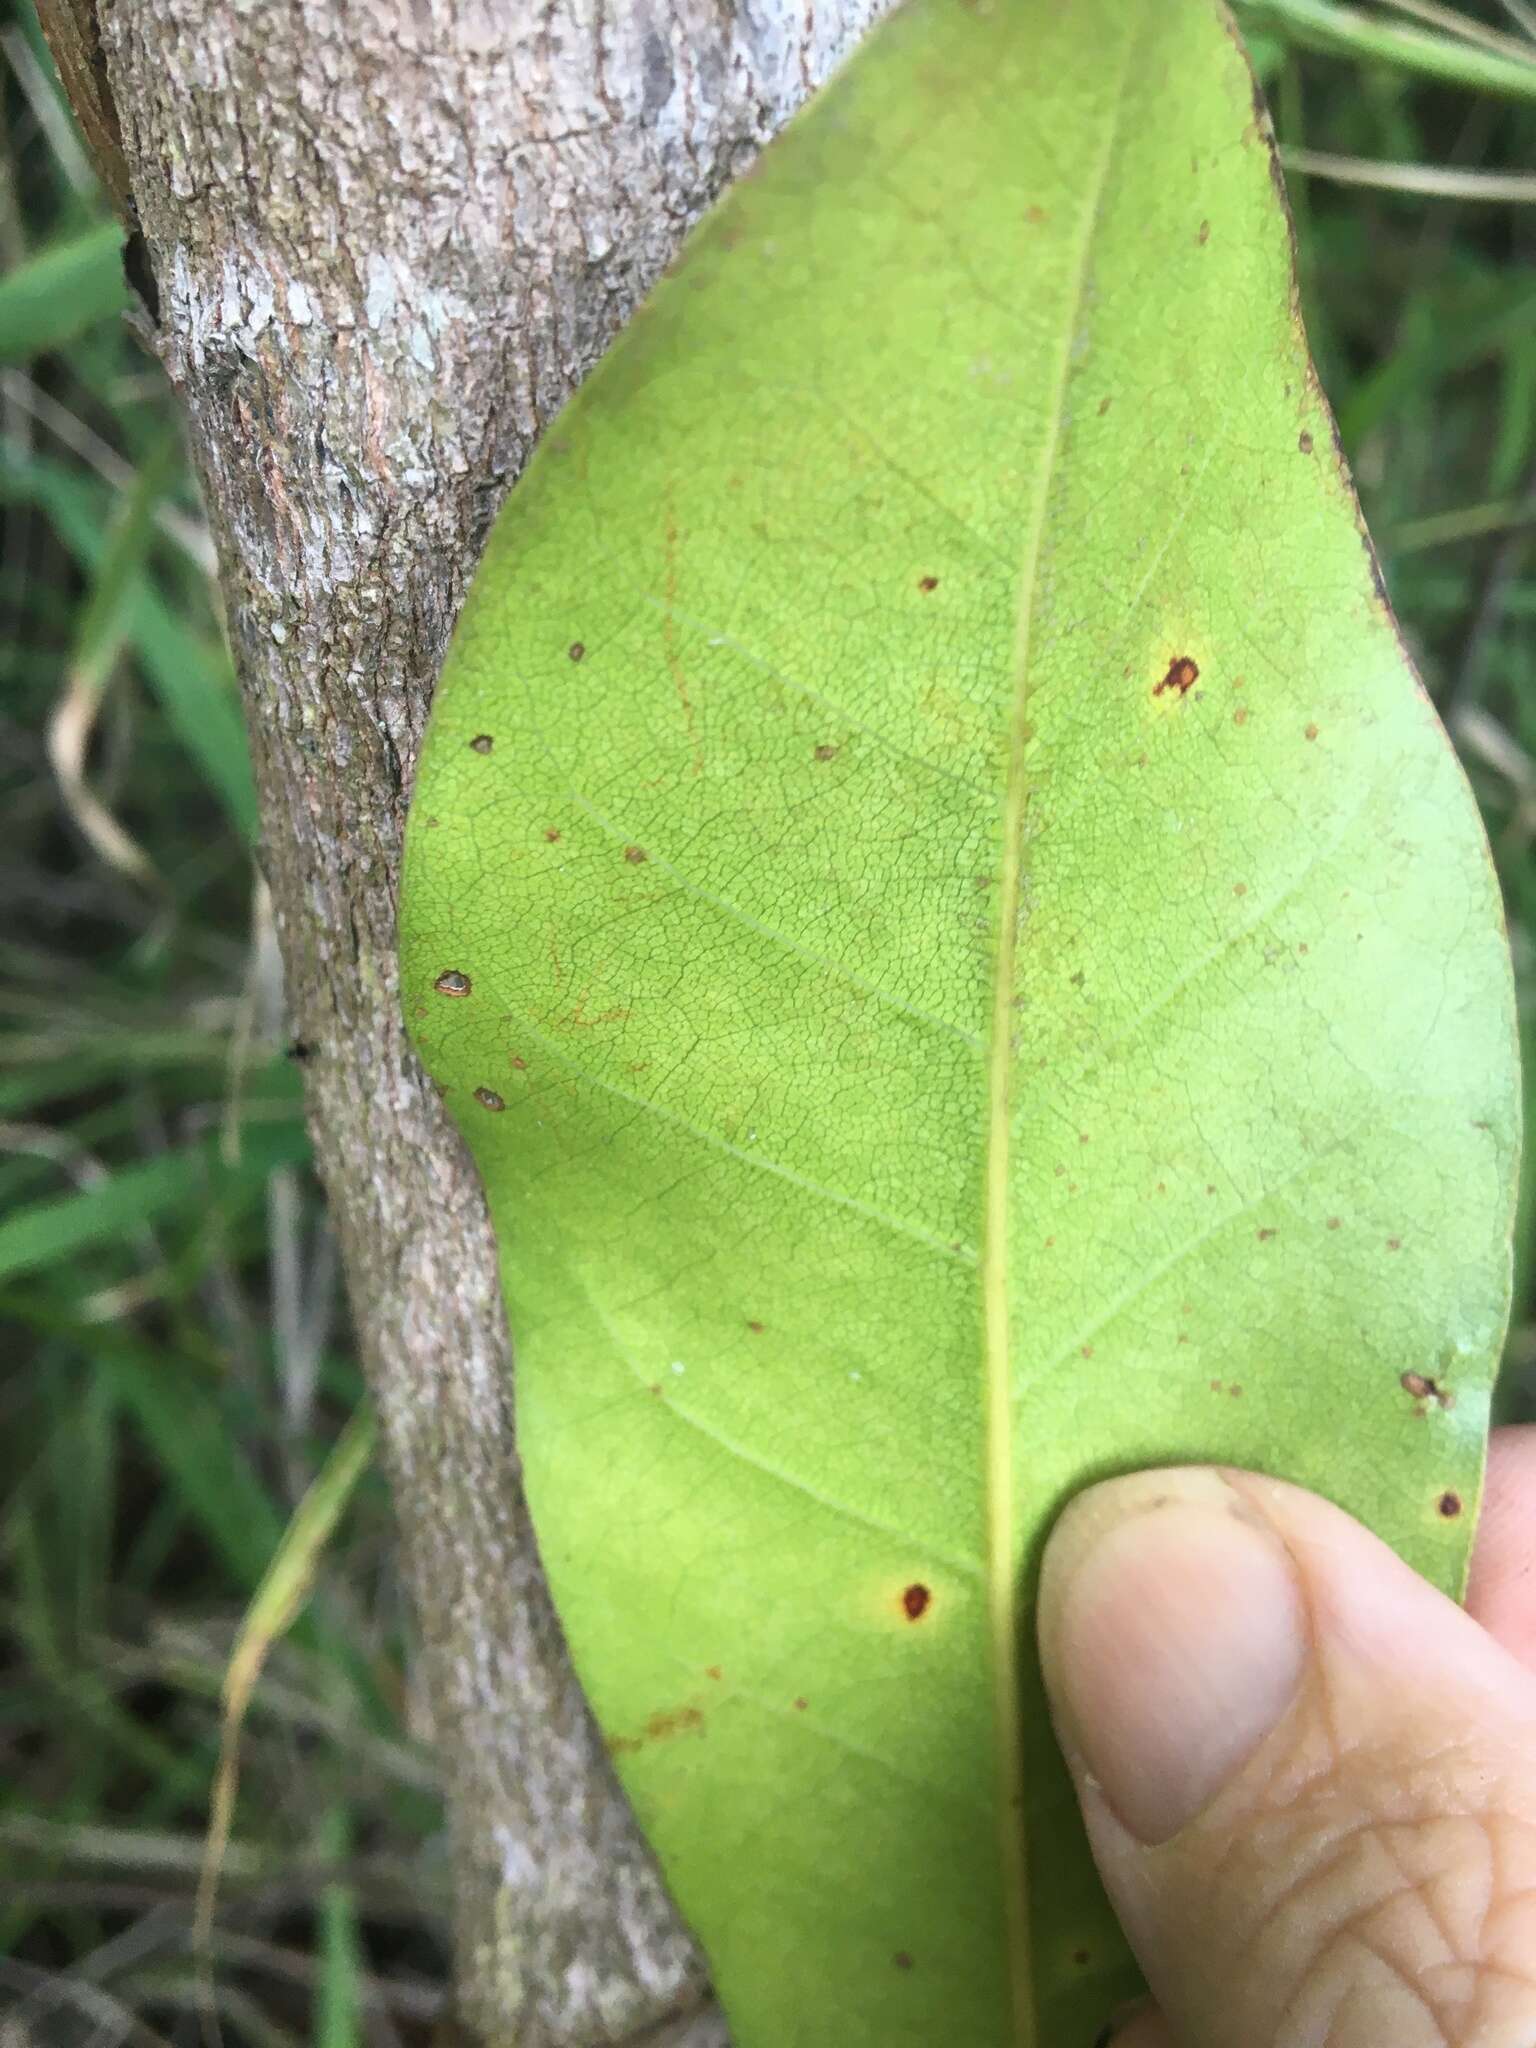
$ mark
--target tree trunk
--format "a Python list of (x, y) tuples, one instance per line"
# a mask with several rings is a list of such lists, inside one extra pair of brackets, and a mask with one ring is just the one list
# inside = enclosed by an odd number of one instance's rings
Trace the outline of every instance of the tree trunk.
[(262, 863), (276, 907), (295, 1035), (308, 1046), (309, 1120), (345, 1259), (358, 1342), (380, 1417), (449, 1800), (457, 1879), (460, 2012), (480, 2041), (530, 2048), (717, 2035), (701, 1963), (635, 1833), (564, 1657), (521, 1502), (508, 1402), (509, 1350), (485, 1205), (464, 1150), (407, 1046), (398, 1010), (394, 924), (403, 817), (433, 680), (489, 520), (532, 446), (674, 252), (685, 230), (852, 44), (885, 0), (230, 0), (95, 0), (47, 0), (96, 133), (120, 148), (153, 282), (155, 343), (181, 396), (214, 530), (263, 807)]

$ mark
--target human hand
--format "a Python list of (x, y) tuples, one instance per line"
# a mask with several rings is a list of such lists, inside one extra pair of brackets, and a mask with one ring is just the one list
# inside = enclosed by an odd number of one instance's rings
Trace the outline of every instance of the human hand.
[(1140, 1474), (1094, 1486), (1066, 1509), (1046, 1549), (1039, 1634), (1052, 1707), (1105, 1884), (1157, 2000), (1110, 2031), (1113, 2048), (1536, 2048), (1536, 1427), (1496, 1433), (1467, 1612), (1441, 1596), (1360, 1524), (1308, 1493), (1249, 1474), (1194, 1467)]

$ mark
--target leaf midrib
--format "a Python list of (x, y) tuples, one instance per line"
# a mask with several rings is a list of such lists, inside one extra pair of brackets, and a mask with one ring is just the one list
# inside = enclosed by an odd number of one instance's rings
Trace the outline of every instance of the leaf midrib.
[(1145, 17), (1145, 5), (1128, 35), (1083, 224), (1050, 394), (1047, 433), (1022, 561), (998, 894), (998, 932), (987, 1061), (987, 1105), (981, 1278), (985, 1375), (986, 1542), (988, 1628), (993, 1668), (1000, 1866), (1015, 2048), (1039, 2048), (1030, 1948), (1029, 1873), (1025, 1838), (1019, 1618), (1017, 1602), (1018, 1524), (1014, 1463), (1009, 1261), (1014, 993), (1023, 887), (1023, 834), (1030, 792), (1026, 765), (1030, 660), (1048, 511), (1062, 441), (1074, 339), (1081, 322), (1095, 238), (1119, 132), (1132, 55)]

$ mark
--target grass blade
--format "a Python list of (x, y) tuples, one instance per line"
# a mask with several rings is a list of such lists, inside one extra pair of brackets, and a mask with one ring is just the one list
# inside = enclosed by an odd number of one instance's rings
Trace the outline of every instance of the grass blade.
[(98, 225), (31, 256), (0, 282), (0, 363), (16, 364), (69, 342), (126, 307), (129, 300), (121, 263), (122, 233), (115, 221)]

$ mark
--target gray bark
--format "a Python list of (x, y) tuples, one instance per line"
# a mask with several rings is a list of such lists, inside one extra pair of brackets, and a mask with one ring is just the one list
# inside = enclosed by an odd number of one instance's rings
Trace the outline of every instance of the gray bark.
[(263, 805), (262, 861), (276, 908), (295, 1033), (308, 1047), (309, 1120), (344, 1254), (357, 1337), (380, 1417), (450, 1808), (457, 1871), (460, 2010), (480, 2041), (550, 2048), (623, 2040), (696, 2041), (715, 2031), (703, 1968), (638, 1839), (566, 1662), (520, 1498), (508, 1403), (509, 1350), (483, 1197), (457, 1137), (406, 1045), (397, 999), (394, 918), (403, 816), (435, 672), (490, 518), (539, 435), (675, 251), (684, 231), (848, 49), (885, 0), (242, 0), (96, 0), (48, 0), (89, 43), (74, 69), (104, 96), (95, 124), (117, 141), (159, 297), (154, 340), (183, 401), (219, 553)]

